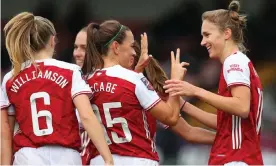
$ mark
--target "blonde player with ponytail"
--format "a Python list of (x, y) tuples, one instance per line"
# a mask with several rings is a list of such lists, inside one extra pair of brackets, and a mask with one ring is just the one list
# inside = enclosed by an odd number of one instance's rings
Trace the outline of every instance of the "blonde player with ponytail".
[(13, 138), (14, 146), (14, 165), (59, 165), (63, 164), (67, 165), (81, 165), (81, 159), (78, 150), (81, 143), (79, 134), (78, 123), (74, 108), (78, 109), (82, 123), (88, 134), (104, 159), (106, 164), (113, 164), (113, 160), (108, 147), (104, 139), (104, 134), (102, 129), (94, 114), (89, 101), (91, 91), (89, 87), (82, 78), (79, 66), (52, 59), (54, 53), (56, 42), (56, 32), (52, 23), (47, 19), (27, 12), (23, 12), (12, 18), (4, 27), (4, 34), (6, 38), (6, 46), (13, 66), (13, 70), (6, 74), (3, 80), (1, 88), (1, 114), (5, 115), (2, 119), (1, 137), (7, 146), (3, 147), (1, 152), (2, 164), (10, 164), (11, 160), (11, 142), (13, 125), (9, 126), (7, 122), (7, 115), (6, 111), (12, 106), (16, 109), (9, 111), (9, 115), (13, 115), (19, 125), (19, 129), (16, 132)]

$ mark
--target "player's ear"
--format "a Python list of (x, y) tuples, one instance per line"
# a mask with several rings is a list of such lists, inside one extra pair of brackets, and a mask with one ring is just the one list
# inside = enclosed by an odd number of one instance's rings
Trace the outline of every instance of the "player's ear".
[(227, 40), (231, 38), (232, 34), (232, 32), (230, 28), (226, 28), (224, 31), (225, 40)]
[(113, 51), (115, 54), (116, 55), (120, 54), (119, 53), (120, 45), (117, 41), (113, 41), (111, 44), (111, 47)]
[(51, 48), (55, 48), (56, 42), (56, 37), (55, 36), (51, 36), (49, 42), (49, 44)]

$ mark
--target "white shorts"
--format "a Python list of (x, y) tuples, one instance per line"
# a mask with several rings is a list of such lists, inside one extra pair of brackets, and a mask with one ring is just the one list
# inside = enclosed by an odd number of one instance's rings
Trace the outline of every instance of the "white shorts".
[[(157, 166), (160, 164), (157, 161), (149, 159), (143, 158), (134, 157), (128, 156), (122, 156), (114, 154), (112, 154), (114, 162), (114, 165), (146, 165)], [(99, 155), (94, 158), (90, 160), (90, 165), (104, 165), (104, 161), (100, 155)]]
[(81, 157), (78, 151), (75, 150), (70, 148), (67, 148), (59, 146), (42, 146), (44, 147), (35, 148), (25, 147), (16, 152), (14, 156), (14, 160), (13, 164), (16, 165), (82, 165)]
[(249, 165), (245, 163), (240, 161), (235, 161), (231, 162), (224, 164), (224, 166), (247, 166)]

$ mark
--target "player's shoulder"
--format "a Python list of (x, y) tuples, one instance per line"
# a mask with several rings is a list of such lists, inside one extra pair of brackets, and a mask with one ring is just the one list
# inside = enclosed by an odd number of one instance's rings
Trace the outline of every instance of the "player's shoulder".
[(126, 81), (130, 82), (134, 84), (136, 84), (138, 80), (142, 79), (145, 76), (141, 73), (138, 73), (132, 70), (127, 69), (122, 67), (123, 66), (117, 65), (116, 66), (106, 69), (106, 74), (107, 76), (119, 78)]
[(75, 71), (75, 70), (79, 70), (81, 69), (78, 65), (62, 61), (54, 59), (50, 59), (46, 61), (44, 61), (44, 65), (49, 66), (53, 66), (64, 69)]
[(236, 52), (227, 57), (224, 62), (224, 65), (240, 65), (247, 66), (250, 61), (250, 59), (243, 53), (239, 51), (237, 52)]
[(8, 74), (7, 72), (3, 78), (2, 82), (2, 86), (4, 86), (7, 82), (7, 81), (11, 79), (13, 74), (13, 70), (9, 71)]

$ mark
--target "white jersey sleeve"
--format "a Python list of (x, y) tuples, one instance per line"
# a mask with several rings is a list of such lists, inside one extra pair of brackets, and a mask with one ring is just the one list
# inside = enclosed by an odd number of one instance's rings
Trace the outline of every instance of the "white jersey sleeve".
[(160, 101), (162, 100), (160, 98), (154, 89), (151, 84), (147, 79), (142, 73), (140, 73), (136, 82), (135, 92), (136, 96), (137, 97), (139, 101), (141, 106), (146, 110), (150, 110), (153, 107)]
[(6, 88), (6, 84), (9, 79), (10, 79), (12, 75), (11, 75), (12, 73), (10, 72), (8, 73), (4, 76), (3, 81), (1, 87), (1, 96), (0, 101), (1, 109), (4, 108), (5, 108), (9, 107), (11, 103), (10, 103), (7, 93)]
[(71, 94), (72, 98), (76, 97), (77, 95), (84, 94), (88, 94), (90, 98), (92, 92), (89, 86), (83, 78), (82, 76), (82, 72), (81, 72), (80, 68), (78, 68), (73, 70), (72, 85)]
[(232, 86), (233, 85), (244, 85), (250, 87), (250, 70), (248, 64), (249, 64), (249, 60), (244, 54), (240, 53), (235, 53), (237, 54), (230, 55), (225, 61), (223, 65), (223, 74), (228, 87)]

